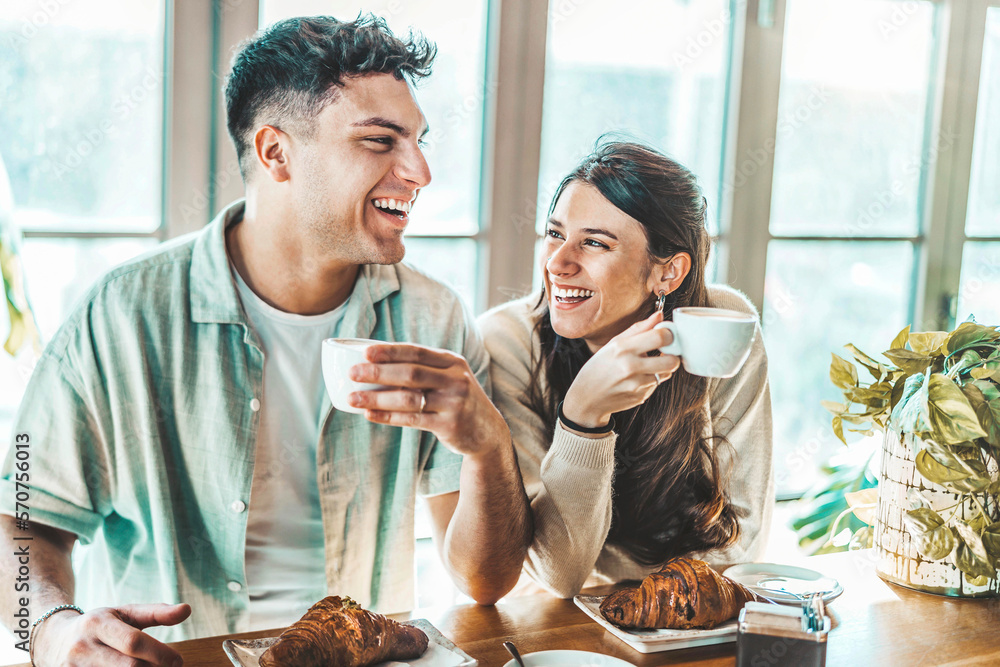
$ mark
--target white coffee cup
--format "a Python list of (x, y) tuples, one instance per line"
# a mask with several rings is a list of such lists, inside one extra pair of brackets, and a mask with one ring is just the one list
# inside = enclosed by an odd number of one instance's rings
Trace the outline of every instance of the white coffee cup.
[(673, 310), (673, 321), (660, 322), (655, 328), (666, 328), (672, 332), (674, 339), (671, 344), (660, 349), (660, 353), (680, 356), (685, 370), (692, 374), (707, 377), (726, 378), (734, 376), (740, 369), (747, 358), (754, 338), (756, 318), (752, 315), (732, 310), (707, 307), (682, 307)]
[(333, 406), (337, 410), (359, 414), (364, 413), (364, 409), (351, 406), (348, 401), (349, 395), (356, 391), (380, 390), (390, 388), (384, 385), (357, 382), (350, 379), (349, 374), (350, 368), (357, 364), (366, 362), (365, 350), (372, 345), (384, 342), (375, 340), (351, 338), (328, 338), (323, 341), (321, 358), (324, 381)]

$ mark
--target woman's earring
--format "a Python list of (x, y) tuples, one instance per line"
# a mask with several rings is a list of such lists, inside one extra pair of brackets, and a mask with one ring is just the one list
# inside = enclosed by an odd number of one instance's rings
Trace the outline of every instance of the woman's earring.
[(667, 292), (662, 290), (661, 290), (657, 299), (656, 309), (665, 316), (665, 310), (667, 298)]

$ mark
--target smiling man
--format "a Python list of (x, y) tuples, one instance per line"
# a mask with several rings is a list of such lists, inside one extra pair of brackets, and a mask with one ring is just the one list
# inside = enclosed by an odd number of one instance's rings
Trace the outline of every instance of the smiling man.
[[(326, 594), (350, 595), (364, 605), (388, 613), (414, 607), (414, 506), (417, 495), (426, 497), (440, 554), (457, 584), (480, 603), (493, 603), (515, 585), (531, 535), (530, 516), (507, 425), (488, 399), (487, 356), (470, 317), (454, 292), (404, 264), (404, 231), (430, 173), (419, 144), (428, 127), (409, 83), (429, 74), (435, 48), (421, 38), (400, 41), (377, 19), (365, 16), (351, 23), (317, 17), (284, 20), (253, 37), (237, 52), (226, 88), (228, 122), (246, 185), (246, 199), (232, 204), (202, 231), (170, 243), (105, 275), (50, 343), (32, 378), (15, 425), (32, 446), (32, 617), (42, 618), (32, 637), (36, 665), (176, 664), (180, 656), (160, 641), (285, 626)], [(320, 345), (327, 336), (380, 339), (351, 376), (393, 388), (351, 396), (363, 416), (333, 410), (325, 394), (320, 367)], [(6, 552), (15, 551), (16, 523), (9, 515), (0, 520)], [(4, 468), (4, 497), (14, 497), (16, 461), (9, 457)], [(90, 545), (75, 576), (69, 556), (77, 540)], [(8, 619), (18, 604), (10, 586), (0, 596)], [(13, 578), (11, 559), (3, 559), (4, 574)]]

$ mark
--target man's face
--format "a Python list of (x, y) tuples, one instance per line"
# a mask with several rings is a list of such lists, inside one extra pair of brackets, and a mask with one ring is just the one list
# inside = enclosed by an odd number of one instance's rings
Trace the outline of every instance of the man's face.
[(330, 104), (316, 117), (313, 136), (307, 139), (292, 137), (290, 172), (293, 204), (299, 224), (323, 252), (340, 260), (358, 264), (389, 264), (401, 261), (406, 251), (401, 238), (409, 220), (409, 212), (421, 188), (430, 183), (431, 175), (419, 144), (427, 124), (408, 84), (387, 73), (346, 79), (336, 101)]

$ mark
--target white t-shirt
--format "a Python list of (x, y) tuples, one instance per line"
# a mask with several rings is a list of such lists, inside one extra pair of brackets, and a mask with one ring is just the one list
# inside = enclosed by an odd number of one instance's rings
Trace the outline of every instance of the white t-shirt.
[(321, 364), (321, 341), (333, 335), (347, 303), (325, 314), (306, 316), (282, 312), (259, 299), (233, 267), (233, 272), (246, 315), (264, 349), (263, 392), (260, 403), (260, 422), (247, 524), (245, 566), (250, 598), (250, 631), (285, 626), (299, 619), (312, 604), (326, 596), (324, 537), (317, 482), (317, 449), (324, 392)]

